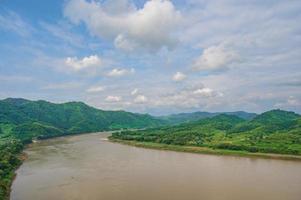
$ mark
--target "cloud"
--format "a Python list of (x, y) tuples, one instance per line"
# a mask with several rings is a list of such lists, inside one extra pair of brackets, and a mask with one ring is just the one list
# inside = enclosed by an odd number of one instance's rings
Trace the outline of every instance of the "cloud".
[(136, 87), (132, 92), (131, 90), (131, 95), (136, 95), (138, 93), (138, 89)]
[(123, 99), (119, 96), (107, 96), (105, 100), (105, 101), (110, 102), (119, 102)]
[(116, 69), (112, 69), (109, 73), (108, 71), (107, 76), (112, 77), (119, 77), (127, 75), (133, 74), (135, 73), (135, 69), (133, 68), (132, 68), (129, 70), (125, 69), (121, 69), (115, 68)]
[(65, 60), (65, 65), (69, 67), (75, 71), (78, 71), (89, 68), (90, 67), (101, 66), (102, 63), (100, 58), (96, 55), (90, 55), (92, 56), (84, 57), (81, 59), (80, 59), (76, 57), (67, 57)]
[(6, 11), (8, 12), (3, 12), (3, 14), (0, 14), (0, 29), (13, 32), (23, 37), (27, 37), (31, 35), (34, 30), (34, 29), (31, 25), (26, 22), (16, 13), (12, 11)]
[(217, 92), (209, 88), (205, 88), (207, 87), (203, 88), (197, 89), (193, 91), (193, 94), (198, 95), (205, 97), (215, 97), (217, 96), (222, 97), (223, 95), (223, 93), (219, 92)]
[(196, 85), (175, 90), (170, 92), (162, 93), (158, 95), (149, 101), (149, 103), (152, 107), (165, 108), (177, 110), (186, 109), (190, 109), (209, 108), (210, 106), (219, 104), (223, 98), (223, 93), (207, 87), (203, 87), (202, 84), (196, 84)]
[(211, 97), (213, 94), (213, 90), (209, 88), (200, 88), (202, 89), (198, 89), (194, 91), (193, 90), (193, 94), (201, 95), (202, 96)]
[(119, 49), (121, 49), (127, 51), (132, 51), (136, 48), (138, 48), (138, 46), (134, 41), (130, 41), (127, 37), (122, 34), (121, 34), (117, 36), (114, 41), (114, 46)]
[(171, 1), (167, 0), (151, 0), (146, 2), (142, 8), (137, 8), (134, 4), (127, 1), (116, 1), (118, 5), (114, 10), (114, 5), (106, 3), (93, 1), (89, 2), (84, 0), (70, 0), (66, 5), (64, 9), (64, 15), (69, 18), (71, 22), (78, 24), (82, 22), (86, 25), (92, 35), (93, 35), (113, 41), (116, 47), (125, 50), (132, 50), (136, 48), (142, 48), (151, 51), (157, 51), (163, 47), (170, 49), (174, 48), (177, 42), (174, 36), (174, 32), (177, 28), (181, 21), (181, 13), (176, 9)]
[(89, 88), (85, 91), (89, 93), (94, 93), (101, 92), (105, 90), (105, 87), (101, 86), (93, 86)]
[(52, 24), (44, 22), (40, 22), (40, 26), (47, 31), (53, 36), (57, 38), (61, 41), (65, 42), (73, 46), (78, 47), (84, 47), (84, 39), (81, 35), (73, 33), (72, 32), (68, 23), (64, 23)]
[(172, 79), (177, 82), (184, 81), (182, 80), (186, 79), (186, 75), (180, 72), (176, 72), (176, 75), (175, 73)]
[(138, 103), (138, 104), (147, 102), (148, 99), (146, 99), (148, 98), (143, 95), (139, 95), (134, 99), (134, 103)]
[[(85, 101), (89, 98), (95, 98), (95, 102), (108, 109), (117, 109), (120, 104), (127, 106), (126, 102), (132, 102), (130, 109), (137, 110), (147, 108), (149, 113), (156, 109), (158, 113), (193, 111), (205, 109), (212, 111), (229, 110), (241, 110), (261, 112), (272, 108), (277, 102), (301, 113), (301, 106), (295, 102), (300, 101), (301, 31), (301, 1), (249, 1), (191, 0), (187, 1), (139, 0), (67, 0), (63, 3), (65, 19), (59, 18), (51, 24), (44, 22), (45, 16), (38, 16), (34, 21), (29, 15), (9, 12), (10, 5), (4, 3), (0, 13), (0, 48), (1, 55), (0, 66), (0, 80), (3, 80), (0, 89), (0, 93), (9, 96), (25, 96), (29, 98), (45, 98), (62, 101), (75, 99)], [(51, 76), (58, 80), (83, 82), (82, 86), (71, 91), (54, 89), (45, 91), (39, 90)], [(70, 63), (80, 63), (84, 56), (89, 57), (99, 51), (100, 65), (87, 67), (81, 64), (67, 66), (65, 62), (70, 55)], [(135, 67), (137, 75), (124, 78), (106, 78), (110, 70), (123, 74), (122, 68), (129, 70), (131, 66)], [(109, 91), (89, 93), (85, 90), (90, 89), (88, 83), (97, 83), (108, 86)], [(178, 70), (188, 76), (185, 80), (177, 84), (173, 83), (173, 76)], [(124, 98), (118, 103), (107, 103), (104, 98), (112, 94)], [(143, 104), (135, 104), (134, 99), (139, 95), (145, 95), (148, 101)], [(141, 55), (140, 51), (159, 51), (155, 54)], [(190, 72), (185, 66), (194, 67), (202, 73)], [(136, 87), (140, 91), (133, 95), (129, 93)], [(27, 87), (28, 81), (37, 82), (31, 87)], [(117, 49), (139, 52), (125, 53)], [(172, 52), (165, 49), (176, 47)], [(55, 85), (60, 89), (68, 86)], [(7, 78), (5, 74), (17, 76)], [(56, 88), (49, 83), (48, 88)], [(204, 85), (194, 83), (201, 81)], [(21, 77), (30, 75), (31, 78)], [(118, 49), (112, 48), (112, 44)], [(274, 94), (268, 98), (268, 94)]]
[(42, 88), (42, 89), (49, 90), (68, 90), (77, 89), (81, 87), (82, 85), (82, 83), (78, 82), (67, 82), (65, 83), (59, 83), (49, 84), (43, 87)]
[(197, 58), (195, 60), (193, 64), (193, 69), (198, 70), (218, 70), (226, 68), (232, 63), (239, 61), (239, 57), (234, 51), (227, 49), (222, 45), (217, 45), (219, 46), (211, 46), (203, 50), (203, 53)]
[(289, 96), (285, 101), (281, 102), (275, 104), (274, 107), (279, 108), (286, 109), (290, 109), (296, 107), (300, 107), (301, 105), (301, 100), (293, 96)]
[(134, 103), (139, 104), (143, 104), (149, 101), (148, 100), (148, 99), (145, 95), (139, 94), (139, 91), (136, 87), (131, 93), (132, 96), (136, 96), (135, 97), (133, 101)]

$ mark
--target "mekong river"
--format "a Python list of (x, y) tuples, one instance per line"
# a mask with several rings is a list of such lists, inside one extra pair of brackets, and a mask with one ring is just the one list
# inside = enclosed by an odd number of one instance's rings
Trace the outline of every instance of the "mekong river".
[(206, 155), (146, 149), (113, 143), (106, 140), (108, 133), (94, 133), (46, 140), (31, 145), (26, 151), (28, 158), (18, 170), (17, 175), (12, 187), (11, 200), (252, 200), (256, 199), (273, 200), (301, 200), (301, 162), (225, 156)]

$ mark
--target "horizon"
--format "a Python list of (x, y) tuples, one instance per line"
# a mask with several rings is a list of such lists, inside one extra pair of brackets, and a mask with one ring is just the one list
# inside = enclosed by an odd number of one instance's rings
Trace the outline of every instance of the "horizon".
[(26, 1), (18, 0), (11, 1), (5, 0), (0, 2), (0, 99), (15, 97), (33, 100), (44, 100), (55, 103), (78, 101), (102, 110), (121, 110), (137, 113), (145, 113), (157, 116), (180, 113), (203, 112), (230, 112), (241, 111), (257, 113), (278, 109), (301, 113), (301, 36), (300, 16), (301, 2), (295, 1), (290, 2), (282, 1), (263, 2), (258, 0), (247, 2), (241, 0), (235, 1), (214, 1), (192, 0), (183, 2), (178, 0), (120, 0), (112, 1), (64, 0), (43, 1), (31, 0)]
[[(289, 112), (293, 112), (297, 114), (301, 115), (301, 113), (296, 112), (291, 110), (286, 110), (277, 108), (275, 109), (267, 110), (259, 113), (257, 112), (246, 111), (242, 110), (226, 111), (218, 111), (212, 112), (204, 110), (199, 110), (191, 112), (183, 112), (173, 113), (158, 115), (154, 115), (150, 113), (144, 112), (146, 113), (133, 112), (131, 113), (144, 114), (150, 115), (156, 117), (161, 117), (174, 115), (185, 114), (189, 114), (201, 112), (214, 113), (219, 113), (221, 114), (239, 112), (244, 112), (246, 113), (259, 115), (264, 113), (267, 112), (277, 110), (285, 111)], [(122, 110), (107, 110), (100, 108), (94, 107), (94, 106), (82, 101), (73, 101), (57, 102), (53, 102), (41, 99), (33, 100), (20, 97), (6, 97), (8, 98), (0, 99), (0, 101), (1, 101), (9, 99), (20, 99), (30, 101), (35, 101), (33, 102), (39, 101), (43, 101), (54, 104), (58, 104), (73, 103), (83, 103), (88, 106), (104, 111), (119, 111), (130, 112), (132, 111)]]

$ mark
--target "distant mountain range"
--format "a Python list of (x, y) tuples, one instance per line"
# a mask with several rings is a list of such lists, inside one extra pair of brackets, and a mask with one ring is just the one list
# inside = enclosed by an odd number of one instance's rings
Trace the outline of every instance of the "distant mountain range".
[(178, 125), (168, 126), (136, 131), (126, 131), (119, 133), (114, 133), (112, 137), (114, 139), (128, 140), (142, 142), (148, 142), (186, 146), (206, 147), (212, 149), (220, 149), (253, 152), (272, 153), (301, 155), (301, 116), (297, 113), (280, 110), (273, 110), (255, 116), (251, 116), (250, 119), (244, 119), (236, 115), (220, 114), (210, 118), (204, 118), (197, 121), (189, 122)]
[(199, 119), (209, 118), (222, 114), (232, 115), (248, 120), (252, 119), (258, 115), (255, 113), (250, 113), (242, 111), (239, 111), (235, 112), (212, 112), (214, 113), (208, 112), (202, 112), (184, 113), (175, 114), (164, 116), (159, 117), (157, 118), (165, 121), (169, 124), (177, 124), (185, 122), (191, 122), (201, 120)]
[(112, 130), (127, 129), (147, 129), (139, 131), (130, 131), (113, 134), (113, 137), (126, 140), (143, 141), (167, 144), (205, 146), (216, 148), (250, 151), (253, 152), (265, 152), (295, 154), (301, 154), (301, 122), (300, 115), (290, 112), (275, 110), (258, 115), (241, 111), (237, 112), (216, 113), (202, 112), (174, 114), (160, 117), (156, 117), (146, 114), (140, 114), (122, 111), (106, 111), (94, 108), (81, 102), (72, 102), (57, 104), (41, 100), (37, 101), (32, 101), (20, 98), (8, 98), (0, 101), (0, 199), (9, 199), (10, 186), (14, 176), (14, 170), (22, 163), (21, 154), (25, 144), (30, 142), (34, 139), (42, 139), (73, 134)]
[(61, 136), (79, 133), (83, 133), (121, 129), (135, 129), (157, 127), (166, 123), (162, 120), (158, 119), (146, 114), (139, 114), (122, 111), (105, 111), (94, 108), (80, 102), (72, 102), (56, 104), (41, 100), (39, 101), (34, 101), (18, 98), (9, 98), (0, 101), (0, 199), (9, 199), (10, 186), (15, 175), (14, 171), (22, 162), (22, 158), (21, 153), (26, 143), (30, 143), (34, 139), (43, 139), (57, 136)]
[[(42, 100), (36, 101), (32, 101), (20, 98), (8, 98), (0, 101), (0, 133), (3, 132), (7, 134), (11, 133), (21, 140), (29, 142), (34, 138), (46, 138), (60, 135), (109, 130), (124, 129), (137, 129), (155, 127), (166, 125), (172, 125), (187, 122), (197, 121), (198, 120), (219, 115), (220, 113), (199, 112), (175, 114), (161, 117), (156, 117), (146, 114), (140, 114), (122, 111), (106, 111), (94, 108), (81, 102), (71, 102), (58, 104), (52, 103)], [(240, 111), (238, 112), (228, 112), (222, 114), (234, 115), (246, 119), (253, 119), (257, 114)]]
[(135, 129), (160, 126), (166, 123), (162, 120), (158, 119), (147, 114), (140, 114), (121, 111), (105, 111), (91, 107), (81, 102), (71, 102), (59, 104), (52, 103), (42, 100), (34, 101), (18, 98), (9, 98), (0, 101), (0, 130), (6, 133), (10, 132), (19, 138), (23, 140), (31, 141), (32, 138), (44, 138), (61, 135), (88, 132), (92, 132), (108, 130), (125, 129)]

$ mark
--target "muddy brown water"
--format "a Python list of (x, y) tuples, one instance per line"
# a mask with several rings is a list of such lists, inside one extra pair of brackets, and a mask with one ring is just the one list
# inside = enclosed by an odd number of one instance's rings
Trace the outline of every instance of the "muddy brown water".
[(239, 157), (207, 155), (146, 149), (113, 143), (106, 140), (109, 133), (95, 133), (47, 140), (36, 143), (26, 149), (28, 158), (17, 171), (17, 176), (12, 186), (11, 200), (146, 200), (252, 200), (256, 199), (273, 200), (301, 200), (301, 162)]

